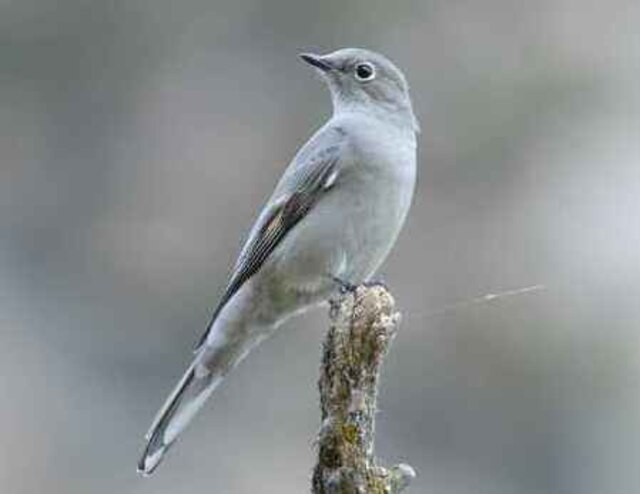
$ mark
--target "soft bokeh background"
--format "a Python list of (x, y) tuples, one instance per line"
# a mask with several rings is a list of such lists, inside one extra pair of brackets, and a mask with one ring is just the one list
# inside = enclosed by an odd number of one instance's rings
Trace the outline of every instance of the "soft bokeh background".
[[(207, 321), (249, 224), (295, 150), (330, 113), (328, 95), (310, 69), (295, 60), (298, 51), (363, 45), (386, 53), (407, 72), (421, 124), (418, 191), (408, 223), (382, 274), (393, 289), (405, 318), (385, 369), (378, 425), (378, 455), (384, 462), (409, 461), (421, 474), (410, 491), (443, 494), (635, 494), (640, 492), (640, 46), (640, 3), (634, 0), (341, 1), (83, 0), (2, 0), (0, 14), (0, 490), (6, 494), (73, 493), (307, 492), (313, 460), (313, 440), (318, 422), (315, 382), (326, 316), (323, 310), (296, 320), (253, 354), (229, 379), (152, 479), (137, 477), (135, 465), (149, 421), (190, 358), (191, 347)], [(487, 293), (541, 283), (546, 290), (429, 316), (443, 306)]]

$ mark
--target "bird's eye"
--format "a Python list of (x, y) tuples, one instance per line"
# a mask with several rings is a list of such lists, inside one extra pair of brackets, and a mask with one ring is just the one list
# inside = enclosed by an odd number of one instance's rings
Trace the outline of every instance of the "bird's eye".
[(355, 68), (355, 75), (358, 80), (364, 82), (369, 81), (375, 78), (375, 69), (373, 65), (365, 62), (366, 63), (359, 63)]

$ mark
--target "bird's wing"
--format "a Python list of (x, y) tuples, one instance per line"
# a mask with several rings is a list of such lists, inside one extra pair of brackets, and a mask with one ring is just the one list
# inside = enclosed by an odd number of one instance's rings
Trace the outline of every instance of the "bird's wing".
[[(276, 190), (275, 196), (265, 208), (253, 228), (243, 248), (234, 268), (230, 281), (212, 317), (207, 329), (198, 342), (196, 349), (199, 349), (206, 340), (216, 318), (224, 306), (246, 281), (255, 274), (282, 240), (334, 184), (338, 176), (341, 151), (345, 140), (341, 133), (334, 133), (331, 139), (314, 139), (304, 148), (286, 172)], [(318, 141), (325, 141), (323, 145)]]

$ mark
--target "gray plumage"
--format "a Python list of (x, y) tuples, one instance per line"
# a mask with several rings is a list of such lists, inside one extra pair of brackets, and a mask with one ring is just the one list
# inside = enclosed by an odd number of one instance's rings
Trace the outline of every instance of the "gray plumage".
[(371, 51), (349, 48), (324, 55), (302, 54), (301, 58), (318, 69), (330, 89), (333, 105), (333, 116), (300, 150), (287, 168), (253, 227), (234, 267), (230, 281), (207, 329), (198, 344), (194, 360), (155, 418), (146, 436), (147, 444), (137, 469), (145, 474), (152, 473), (168, 449), (229, 371), (242, 360), (252, 348), (266, 338), (288, 317), (327, 300), (336, 287), (336, 278), (352, 285), (366, 281), (381, 264), (393, 246), (410, 206), (415, 182), (417, 125), (404, 76), (388, 59)]

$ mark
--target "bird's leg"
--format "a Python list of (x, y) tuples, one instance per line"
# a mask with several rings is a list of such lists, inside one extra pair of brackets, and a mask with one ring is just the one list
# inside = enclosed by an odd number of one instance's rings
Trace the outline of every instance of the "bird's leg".
[(340, 278), (336, 276), (331, 276), (332, 281), (334, 281), (338, 286), (341, 294), (345, 294), (348, 293), (353, 292), (356, 290), (357, 286), (352, 284), (347, 281)]
[[(330, 275), (331, 280), (338, 285), (339, 289), (339, 294), (344, 295), (348, 293), (354, 293), (357, 287), (354, 285), (336, 276)], [(329, 299), (330, 309), (330, 313), (331, 317), (334, 317), (339, 309), (340, 303), (339, 297), (336, 298), (332, 297)]]

